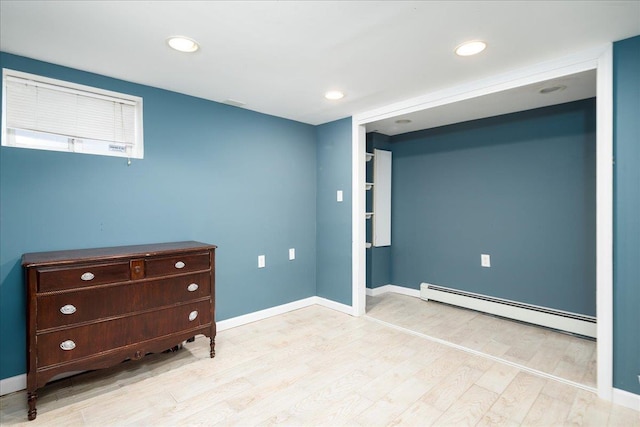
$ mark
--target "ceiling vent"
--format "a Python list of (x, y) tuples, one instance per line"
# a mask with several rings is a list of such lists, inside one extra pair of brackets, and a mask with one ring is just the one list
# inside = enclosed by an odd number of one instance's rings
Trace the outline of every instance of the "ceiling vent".
[(227, 99), (222, 102), (225, 104), (237, 107), (241, 107), (245, 105), (245, 102), (243, 102), (231, 99)]

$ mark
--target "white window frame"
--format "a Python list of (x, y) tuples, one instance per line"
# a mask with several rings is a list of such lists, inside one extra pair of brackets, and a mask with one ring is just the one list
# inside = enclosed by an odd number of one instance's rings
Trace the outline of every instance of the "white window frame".
[[(141, 97), (106, 90), (32, 74), (4, 68), (2, 84), (2, 146), (99, 155), (139, 159), (143, 159), (144, 153), (143, 126), (143, 101)], [(133, 106), (133, 140), (125, 142), (106, 139), (92, 139), (85, 136), (66, 133), (61, 134), (44, 131), (16, 129), (8, 127), (7, 116), (7, 83), (13, 79), (27, 80), (29, 85), (46, 88), (51, 90), (79, 95), (85, 98), (104, 100), (119, 104)]]

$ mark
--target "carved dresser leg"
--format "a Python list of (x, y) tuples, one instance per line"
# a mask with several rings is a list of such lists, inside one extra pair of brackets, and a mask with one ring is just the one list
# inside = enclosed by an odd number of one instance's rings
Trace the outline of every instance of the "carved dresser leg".
[(35, 419), (37, 414), (36, 405), (37, 398), (37, 394), (34, 390), (34, 392), (29, 392), (27, 393), (28, 403), (28, 420), (30, 421)]
[(210, 340), (210, 358), (214, 358), (215, 356), (215, 341), (214, 337), (211, 337)]

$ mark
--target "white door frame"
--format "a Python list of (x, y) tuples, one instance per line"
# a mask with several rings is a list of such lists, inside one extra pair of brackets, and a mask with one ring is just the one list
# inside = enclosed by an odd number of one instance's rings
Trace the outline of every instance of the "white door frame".
[(612, 401), (613, 355), (613, 165), (613, 88), (612, 43), (595, 49), (478, 81), (427, 94), (381, 108), (354, 115), (352, 122), (352, 192), (353, 196), (352, 213), (352, 314), (357, 316), (365, 314), (366, 298), (365, 272), (366, 264), (365, 239), (365, 125), (375, 121), (468, 99), (593, 69), (597, 69), (596, 146), (596, 267), (597, 365), (597, 390), (599, 397)]

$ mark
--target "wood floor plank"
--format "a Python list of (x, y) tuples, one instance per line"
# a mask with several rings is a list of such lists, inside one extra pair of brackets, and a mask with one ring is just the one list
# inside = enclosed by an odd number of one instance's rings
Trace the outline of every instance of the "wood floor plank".
[(441, 411), (426, 403), (420, 400), (418, 400), (400, 415), (394, 419), (391, 423), (387, 424), (390, 426), (430, 426), (435, 425), (436, 420), (442, 415), (442, 411)]
[(356, 390), (363, 385), (361, 381), (363, 377), (353, 373), (338, 380), (336, 384), (332, 384), (308, 396), (297, 402), (289, 408), (289, 413), (294, 417), (301, 419), (315, 420), (325, 425), (335, 424), (341, 420), (349, 419), (361, 412), (366, 408), (371, 406), (373, 402), (359, 394)]
[[(40, 391), (37, 420), (27, 422), (25, 391), (0, 397), (0, 423), (4, 426), (189, 426), (193, 425), (246, 426), (375, 426), (392, 425), (415, 426), (438, 425), (549, 425), (640, 426), (640, 413), (598, 399), (594, 393), (520, 370), (512, 366), (450, 347), (411, 333), (389, 327), (365, 317), (357, 318), (319, 306), (313, 306), (218, 333), (216, 358), (209, 359), (209, 340), (201, 336), (178, 352), (148, 356), (141, 360), (65, 379), (48, 385)], [(567, 358), (573, 357), (576, 364), (591, 363), (578, 344), (573, 344)], [(439, 307), (433, 316), (414, 315), (410, 318), (430, 318), (437, 324), (452, 317), (446, 314), (448, 307)], [(507, 341), (499, 336), (498, 319), (477, 320), (491, 331), (491, 338)], [(541, 347), (561, 350), (564, 344), (546, 336)], [(404, 298), (394, 298), (394, 308), (403, 310)]]
[(619, 408), (616, 410), (610, 412), (609, 417), (607, 423), (608, 426), (613, 427), (640, 426), (640, 412), (627, 408)]
[(544, 427), (555, 424), (560, 425), (564, 424), (571, 408), (570, 404), (560, 399), (556, 399), (545, 394), (540, 393), (525, 417), (522, 423), (525, 426), (537, 426)]
[(512, 366), (497, 362), (494, 362), (490, 368), (484, 372), (484, 373), (476, 382), (476, 384), (486, 389), (498, 394), (502, 393), (515, 377), (519, 373), (518, 369)]
[(554, 375), (592, 387), (596, 386), (597, 363), (596, 341), (520, 322), (512, 321), (470, 310), (432, 301), (424, 301), (419, 298), (396, 294), (384, 294), (376, 297), (369, 297), (367, 301), (372, 309), (367, 311), (368, 316), (430, 336), (456, 344), (530, 368)]
[(373, 401), (377, 401), (410, 378), (423, 368), (423, 364), (412, 359), (406, 361), (396, 364), (391, 369), (381, 373), (375, 378), (366, 384), (361, 391), (364, 396)]
[(478, 427), (515, 427), (520, 426), (520, 423), (510, 419), (506, 416), (491, 411), (487, 411), (481, 419), (476, 425)]
[(354, 418), (350, 420), (351, 425), (358, 426), (367, 427), (386, 426), (393, 422), (393, 420), (402, 414), (407, 408), (407, 403), (396, 401), (384, 397), (376, 401), (366, 408)]
[(524, 372), (519, 372), (492, 407), (491, 412), (498, 414), (516, 422), (521, 423), (540, 393), (545, 383), (543, 379)]
[(547, 380), (541, 392), (541, 393), (552, 398), (552, 399), (559, 400), (571, 405), (574, 403), (577, 394), (580, 389), (570, 385), (557, 381)]
[(566, 421), (566, 425), (575, 426), (605, 426), (607, 422), (612, 407), (611, 403), (598, 399), (595, 394), (584, 390), (577, 390), (575, 397)]
[(472, 368), (466, 365), (462, 365), (442, 380), (430, 391), (421, 398), (422, 402), (434, 407), (440, 411), (444, 412), (472, 386), (472, 384), (482, 376), (483, 372), (477, 369)]
[(460, 398), (455, 400), (447, 410), (436, 420), (435, 424), (445, 426), (475, 426), (483, 417), (500, 395), (477, 385), (472, 385)]

